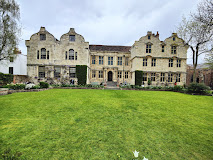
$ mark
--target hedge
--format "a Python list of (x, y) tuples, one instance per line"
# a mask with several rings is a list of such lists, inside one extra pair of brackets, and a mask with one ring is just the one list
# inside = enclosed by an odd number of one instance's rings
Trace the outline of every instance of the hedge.
[(85, 85), (86, 84), (87, 76), (87, 66), (85, 65), (76, 65), (76, 73), (78, 80), (78, 85)]
[(10, 84), (13, 80), (13, 75), (11, 74), (5, 74), (0, 72), (0, 85)]
[(135, 85), (139, 85), (139, 87), (142, 83), (143, 75), (143, 71), (136, 70), (135, 73)]

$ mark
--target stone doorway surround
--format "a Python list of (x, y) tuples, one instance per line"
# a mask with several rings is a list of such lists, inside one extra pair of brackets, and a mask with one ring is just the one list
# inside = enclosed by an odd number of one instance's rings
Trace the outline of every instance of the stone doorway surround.
[(113, 81), (113, 75), (112, 71), (108, 71), (108, 81)]

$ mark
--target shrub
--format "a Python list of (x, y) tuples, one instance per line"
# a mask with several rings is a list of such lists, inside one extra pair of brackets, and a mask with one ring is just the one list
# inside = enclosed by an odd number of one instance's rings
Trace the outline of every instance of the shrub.
[(25, 89), (25, 84), (9, 84), (5, 86), (3, 86), (3, 88), (7, 88), (15, 90), (18, 90)]
[(13, 75), (11, 74), (4, 74), (0, 72), (0, 85), (3, 85), (11, 83), (13, 80)]
[(173, 91), (179, 91), (177, 92), (183, 91), (183, 87), (181, 86), (176, 85), (176, 86), (173, 87)]
[(142, 84), (143, 72), (138, 70), (136, 70), (135, 73), (135, 85), (141, 85)]
[(36, 85), (34, 84), (27, 84), (25, 87), (25, 89), (30, 89), (34, 87)]
[(210, 89), (210, 88), (205, 85), (206, 84), (200, 83), (192, 83), (188, 86), (187, 91), (188, 93), (203, 94), (207, 94)]
[(32, 89), (40, 89), (40, 86), (38, 85), (36, 85), (31, 88)]
[(50, 85), (46, 82), (40, 82), (40, 88), (48, 88), (49, 86)]

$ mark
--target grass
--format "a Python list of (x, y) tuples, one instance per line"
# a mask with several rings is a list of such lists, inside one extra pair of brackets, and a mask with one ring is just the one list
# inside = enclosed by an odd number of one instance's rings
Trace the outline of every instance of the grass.
[(204, 160), (208, 160), (213, 158), (213, 107), (213, 98), (206, 96), (195, 96), (172, 92), (142, 91), (90, 90), (85, 90), (54, 89), (40, 92), (15, 93), (10, 95), (0, 96), (0, 149), (1, 157), (5, 156), (10, 157), (13, 155), (21, 159), (80, 159), (84, 160), (88, 159), (92, 159), (96, 160), (101, 159), (134, 159), (133, 151), (138, 150), (139, 154), (138, 160), (144, 156), (150, 160), (164, 159), (173, 160), (193, 159)]

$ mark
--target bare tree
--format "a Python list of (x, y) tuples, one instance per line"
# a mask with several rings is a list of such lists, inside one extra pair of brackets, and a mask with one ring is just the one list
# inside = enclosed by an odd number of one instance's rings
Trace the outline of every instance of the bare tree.
[(213, 69), (213, 52), (209, 53), (208, 53), (205, 58), (205, 64), (211, 69)]
[(19, 29), (18, 23), (20, 15), (19, 9), (19, 5), (14, 1), (16, 0), (0, 0), (0, 61), (8, 59), (16, 53), (17, 49), (16, 49), (18, 41), (18, 37)]
[[(207, 0), (205, 0), (205, 1), (199, 4), (197, 10), (196, 14), (191, 14), (191, 15), (187, 20), (184, 16), (182, 21), (177, 29), (178, 35), (185, 41), (185, 45), (188, 45), (192, 52), (193, 66), (193, 71), (194, 69), (193, 76), (193, 82), (195, 82), (196, 81), (195, 74), (198, 62), (198, 58), (200, 54), (211, 52), (213, 49), (211, 44), (213, 43), (213, 30), (212, 19), (213, 13), (212, 15), (213, 6), (211, 1)], [(206, 8), (204, 7), (207, 6)], [(210, 15), (205, 15), (208, 14)]]

